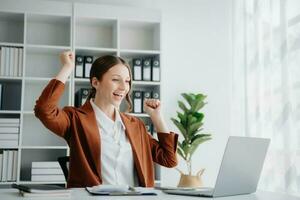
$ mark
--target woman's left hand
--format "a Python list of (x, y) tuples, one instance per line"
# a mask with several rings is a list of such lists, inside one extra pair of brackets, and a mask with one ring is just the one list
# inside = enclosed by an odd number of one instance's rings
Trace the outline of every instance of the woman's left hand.
[(161, 105), (160, 101), (157, 99), (145, 99), (144, 102), (144, 110), (148, 115), (149, 113), (150, 117), (155, 117), (159, 115), (160, 115)]
[(149, 114), (150, 117), (152, 121), (157, 132), (161, 132), (168, 133), (169, 131), (169, 130), (165, 122), (161, 112), (161, 102), (157, 99), (145, 99), (144, 102), (144, 111)]

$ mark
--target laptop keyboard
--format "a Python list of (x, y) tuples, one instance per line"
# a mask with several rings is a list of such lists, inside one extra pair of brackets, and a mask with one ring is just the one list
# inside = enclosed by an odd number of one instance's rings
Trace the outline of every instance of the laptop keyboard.
[(173, 190), (162, 190), (165, 192), (169, 194), (176, 194), (183, 195), (200, 196), (212, 196), (214, 189), (212, 188), (207, 188), (203, 189), (187, 190), (179, 190), (181, 189)]

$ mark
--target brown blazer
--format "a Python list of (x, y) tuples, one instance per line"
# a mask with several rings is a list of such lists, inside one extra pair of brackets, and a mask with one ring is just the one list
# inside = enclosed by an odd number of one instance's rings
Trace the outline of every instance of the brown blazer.
[[(101, 172), (101, 151), (101, 141), (95, 116), (93, 109), (89, 101), (79, 108), (67, 106), (62, 109), (58, 108), (58, 103), (63, 93), (65, 85), (60, 80), (52, 79), (45, 88), (37, 101), (34, 109), (36, 118), (37, 116), (45, 126), (56, 134), (64, 138), (67, 142), (70, 148), (70, 156), (69, 175), (67, 183), (67, 187), (82, 187), (98, 185), (102, 183)], [(177, 145), (178, 135), (173, 133), (158, 133), (158, 141), (152, 138), (147, 132), (145, 126), (141, 120), (135, 117), (121, 113), (121, 117), (126, 128), (125, 132), (129, 140), (132, 147), (135, 166), (137, 173), (140, 186), (149, 187), (154, 186), (154, 178), (153, 161), (166, 167), (173, 167), (177, 165), (176, 149)]]

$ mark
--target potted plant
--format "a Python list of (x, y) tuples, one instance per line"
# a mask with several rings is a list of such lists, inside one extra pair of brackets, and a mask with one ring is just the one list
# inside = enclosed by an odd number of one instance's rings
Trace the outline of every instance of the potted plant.
[(202, 186), (202, 182), (201, 177), (204, 171), (204, 169), (199, 170), (197, 174), (193, 176), (192, 173), (192, 156), (196, 150), (199, 146), (201, 144), (211, 139), (211, 134), (206, 134), (202, 133), (203, 127), (202, 129), (203, 124), (204, 114), (198, 111), (203, 108), (206, 103), (205, 100), (206, 96), (202, 94), (182, 93), (182, 97), (185, 99), (189, 106), (187, 106), (183, 101), (178, 101), (178, 105), (182, 112), (177, 112), (177, 118), (170, 118), (177, 127), (183, 136), (184, 139), (180, 142), (179, 140), (178, 144), (177, 153), (185, 160), (187, 167), (187, 174), (183, 173), (182, 171), (177, 168), (177, 170), (181, 173), (181, 177), (179, 182), (178, 187), (198, 187)]

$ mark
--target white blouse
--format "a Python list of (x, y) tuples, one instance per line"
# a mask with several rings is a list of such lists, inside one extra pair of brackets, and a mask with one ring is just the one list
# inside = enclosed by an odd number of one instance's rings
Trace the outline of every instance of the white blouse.
[(90, 100), (93, 109), (95, 113), (97, 123), (99, 130), (101, 141), (101, 173), (103, 184), (120, 185), (124, 185), (137, 186), (137, 177), (135, 173), (134, 166), (134, 162), (133, 158), (132, 149), (129, 141), (125, 134), (125, 127), (120, 116), (119, 110), (115, 109), (115, 121), (109, 118), (99, 107), (94, 104), (93, 100)]

